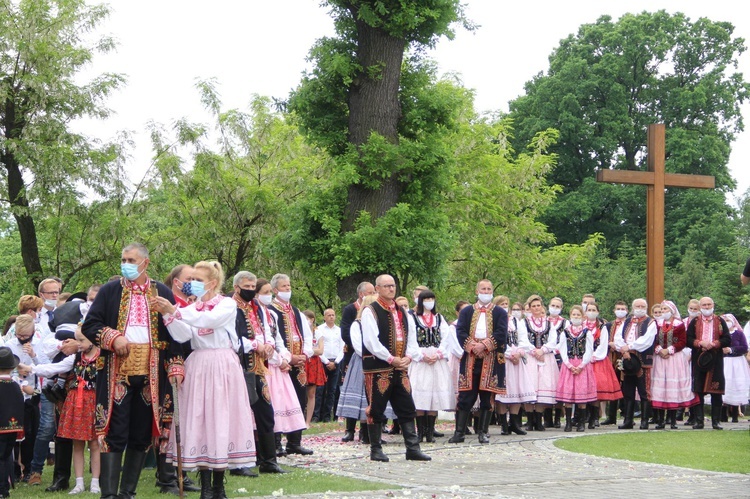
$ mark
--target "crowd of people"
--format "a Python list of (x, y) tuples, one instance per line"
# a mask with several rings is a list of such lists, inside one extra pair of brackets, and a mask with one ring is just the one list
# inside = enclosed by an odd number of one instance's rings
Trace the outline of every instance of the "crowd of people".
[[(461, 443), (473, 431), (481, 444), (490, 442), (489, 424), (499, 424), (502, 436), (556, 428), (581, 432), (622, 420), (621, 429), (632, 429), (639, 414), (641, 429), (675, 427), (680, 420), (696, 429), (704, 429), (704, 404), (710, 404), (711, 428), (721, 431), (723, 419), (737, 421), (750, 396), (750, 357), (746, 333), (731, 312), (717, 314), (711, 297), (689, 301), (685, 318), (671, 300), (649, 306), (644, 299), (615, 303), (610, 321), (592, 294), (566, 310), (560, 297), (546, 301), (537, 294), (514, 304), (505, 296), (497, 296), (489, 279), (477, 282), (475, 302), (457, 302), (453, 321), (441, 314), (434, 291), (418, 285), (410, 300), (397, 294), (396, 280), (387, 273), (358, 286), (356, 300), (343, 308), (339, 327), (334, 309), (324, 310), (324, 322), (317, 327), (314, 313), (293, 306), (291, 277), (276, 273), (269, 281), (244, 270), (231, 277), (231, 294), (224, 294), (225, 276), (220, 263), (206, 261), (175, 267), (162, 284), (148, 276), (149, 251), (137, 242), (122, 249), (121, 274), (84, 292), (63, 297), (60, 279), (44, 279), (35, 295), (24, 295), (18, 301), (18, 314), (7, 320), (0, 347), (0, 499), (5, 498), (16, 479), (40, 486), (52, 438), (55, 442), (54, 473), (48, 491), (84, 492), (85, 449), (88, 444), (92, 479), (87, 489), (108, 499), (133, 497), (150, 448), (156, 452), (156, 484), (162, 492), (200, 491), (202, 499), (225, 497), (225, 473), (252, 477), (258, 473), (285, 473), (276, 460), (288, 454), (311, 455), (301, 437), (312, 422), (341, 418), (347, 421), (342, 442), (354, 442), (359, 421), (359, 440), (370, 446), (370, 460), (387, 462), (382, 436), (388, 420), (394, 421), (390, 433), (402, 433), (408, 460), (430, 461), (420, 446), (442, 436), (435, 427), (439, 411), (455, 412), (455, 429), (449, 443)], [(198, 471), (200, 487), (191, 481), (186, 471)], [(76, 482), (70, 490), (71, 466)]]

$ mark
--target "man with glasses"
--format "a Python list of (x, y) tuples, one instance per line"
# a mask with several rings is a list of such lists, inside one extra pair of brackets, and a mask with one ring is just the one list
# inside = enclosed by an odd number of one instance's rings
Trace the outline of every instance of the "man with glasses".
[(368, 428), (371, 449), (370, 459), (374, 461), (389, 462), (389, 458), (383, 453), (381, 442), (382, 423), (386, 421), (384, 412), (389, 401), (399, 421), (406, 447), (406, 460), (430, 461), (430, 457), (421, 452), (419, 440), (415, 427), (416, 410), (411, 394), (411, 389), (408, 374), (408, 367), (412, 360), (420, 361), (421, 353), (416, 338), (416, 329), (405, 310), (395, 304), (396, 288), (395, 281), (392, 276), (386, 274), (377, 277), (375, 288), (378, 294), (378, 299), (362, 310), (361, 321), (363, 336), (363, 369), (365, 376), (365, 385), (369, 400), (368, 417)]

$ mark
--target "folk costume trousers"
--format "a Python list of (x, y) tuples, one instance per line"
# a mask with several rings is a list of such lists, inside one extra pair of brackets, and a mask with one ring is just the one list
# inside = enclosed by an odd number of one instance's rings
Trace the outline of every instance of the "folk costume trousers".
[(115, 386), (115, 399), (110, 417), (109, 430), (105, 439), (107, 446), (106, 452), (120, 453), (124, 452), (126, 448), (144, 453), (152, 443), (153, 413), (149, 391), (149, 381), (147, 376), (128, 376), (127, 383), (118, 380)]
[(459, 391), (457, 404), (458, 410), (470, 412), (473, 408), (478, 395), (480, 399), (480, 410), (490, 410), (492, 407), (492, 400), (494, 397), (494, 393), (486, 390), (480, 390), (480, 382), (484, 359), (476, 359), (473, 368), (471, 378), (471, 389)]
[(413, 420), (416, 416), (416, 410), (411, 393), (411, 388), (407, 371), (392, 370), (375, 373), (365, 373), (365, 386), (369, 403), (367, 411), (368, 417), (368, 424), (381, 424), (387, 421), (384, 412), (389, 401), (398, 421), (404, 421)]

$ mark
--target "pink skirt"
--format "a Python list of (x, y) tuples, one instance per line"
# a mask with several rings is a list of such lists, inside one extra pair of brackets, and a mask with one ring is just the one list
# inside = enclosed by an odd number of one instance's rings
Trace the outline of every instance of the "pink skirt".
[[(254, 423), (243, 373), (237, 354), (230, 349), (197, 349), (190, 354), (185, 362), (185, 379), (179, 390), (179, 418), (181, 429), (181, 454), (183, 469), (194, 470), (199, 468), (216, 470), (251, 467), (255, 465), (256, 455), (253, 431)], [(168, 462), (177, 462), (175, 438), (176, 432), (171, 431), (166, 454)]]
[(692, 391), (691, 380), (691, 367), (685, 355), (679, 351), (665, 359), (658, 355), (654, 354), (653, 367), (651, 371), (651, 401), (654, 409), (676, 409), (682, 407), (690, 407), (698, 403), (698, 399)]
[[(560, 371), (560, 376), (557, 389), (556, 396), (558, 402), (581, 404), (595, 402), (597, 399), (597, 390), (596, 381), (592, 365), (589, 363), (583, 369), (581, 373), (574, 375), (570, 369), (563, 365)], [(569, 359), (570, 364), (574, 366), (580, 365), (582, 359)]]
[(529, 361), (531, 365), (537, 364), (537, 376), (536, 403), (553, 405), (557, 403), (557, 390), (560, 374), (560, 370), (558, 367), (557, 362), (553, 353), (549, 353), (544, 355), (542, 362), (537, 361), (535, 357), (529, 355)]
[(282, 372), (277, 365), (269, 365), (268, 371), (266, 379), (274, 411), (274, 432), (279, 433), (290, 433), (299, 430), (305, 430), (307, 427), (295, 389), (290, 376), (288, 372)]
[(597, 392), (597, 400), (602, 401), (614, 401), (623, 398), (619, 381), (612, 365), (607, 357), (603, 360), (593, 363), (593, 370), (596, 382)]

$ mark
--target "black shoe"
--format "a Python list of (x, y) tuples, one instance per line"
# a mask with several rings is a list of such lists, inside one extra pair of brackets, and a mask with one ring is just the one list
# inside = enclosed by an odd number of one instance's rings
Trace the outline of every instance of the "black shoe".
[(570, 408), (566, 407), (565, 409), (566, 423), (564, 428), (564, 432), (572, 432), (573, 423), (572, 418), (572, 408)]
[[(579, 432), (583, 432), (585, 431), (587, 415), (587, 406), (582, 406), (584, 407), (580, 410), (580, 414), (577, 419), (578, 422), (576, 431)], [(580, 409), (581, 405), (577, 407)], [(578, 409), (576, 412), (579, 413)]]
[(641, 408), (641, 418), (640, 429), (645, 430), (649, 430), (649, 420), (647, 416), (649, 412), (650, 406), (649, 402), (645, 400), (641, 400), (640, 404)]
[(671, 429), (676, 429), (678, 428), (676, 422), (676, 411), (674, 410), (668, 410), (667, 413), (667, 419)]
[(48, 492), (53, 492), (68, 491), (70, 488), (69, 483), (69, 479), (64, 477), (55, 477), (51, 485), (44, 490)]
[(537, 431), (545, 431), (545, 427), (543, 423), (544, 417), (543, 413), (541, 412), (535, 412), (534, 415), (534, 430)]
[(445, 434), (436, 430), (433, 430), (433, 436), (437, 438), (441, 438), (445, 436)]
[(287, 442), (286, 451), (287, 455), (295, 454), (300, 455), (311, 455), (315, 452), (312, 450), (305, 448), (300, 445), (296, 444), (292, 444)]
[(370, 443), (368, 427), (369, 426), (365, 423), (361, 422), (360, 424), (359, 439), (362, 444), (364, 444), (369, 445)]
[(275, 444), (276, 456), (279, 457), (283, 457), (287, 455), (287, 453), (282, 444), (281, 439), (281, 433), (276, 433), (274, 434), (275, 438)]
[[(508, 421), (508, 413), (501, 414), (497, 414), (498, 421), (501, 427), (501, 435), (506, 436), (510, 434), (510, 429)], [(511, 417), (512, 419), (512, 414)]]
[(490, 441), (488, 431), (491, 414), (490, 410), (482, 410), (479, 417), (478, 428), (479, 431), (478, 436), (478, 440), (480, 444), (488, 444)]
[(454, 434), (449, 440), (449, 443), (463, 443), (465, 439), (467, 425), (470, 414), (468, 411), (458, 410), (456, 413), (456, 426)]
[(623, 424), (618, 426), (618, 429), (634, 429), (634, 413), (635, 401), (631, 399), (626, 399), (624, 403), (624, 410), (623, 408), (624, 419)]
[(435, 431), (434, 429), (436, 421), (436, 416), (432, 416), (426, 416), (425, 439), (427, 443), (436, 443), (435, 435)]
[[(416, 430), (414, 420), (408, 420), (401, 423), (401, 428), (406, 448), (406, 460), (423, 461), (431, 461), (431, 457), (423, 453), (420, 448), (419, 437)], [(486, 411), (488, 415), (487, 420), (487, 425), (489, 421), (489, 411)]]
[(353, 431), (346, 431), (344, 435), (341, 440), (341, 442), (349, 442), (353, 441), (355, 437)]
[(365, 425), (369, 434), (370, 446), (370, 458), (372, 461), (383, 462), (389, 462), (389, 458), (383, 452), (381, 442), (382, 427), (379, 423)]
[(250, 468), (239, 468), (237, 469), (231, 469), (229, 474), (232, 476), (255, 477), (258, 477), (258, 474), (253, 472)]

